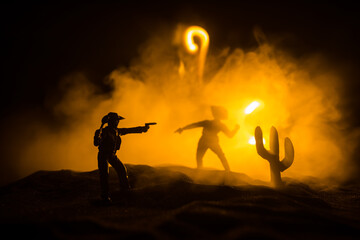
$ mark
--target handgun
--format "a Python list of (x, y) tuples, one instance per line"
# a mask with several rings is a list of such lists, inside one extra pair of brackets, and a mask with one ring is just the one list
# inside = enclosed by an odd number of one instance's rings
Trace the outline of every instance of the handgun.
[(151, 125), (156, 125), (158, 123), (154, 122), (149, 122), (151, 123), (145, 123), (146, 128), (147, 127)]

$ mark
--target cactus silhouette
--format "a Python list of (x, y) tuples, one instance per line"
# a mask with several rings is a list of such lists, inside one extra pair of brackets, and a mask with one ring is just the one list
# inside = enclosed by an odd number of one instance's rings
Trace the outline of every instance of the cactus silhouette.
[(284, 185), (281, 178), (281, 173), (292, 165), (294, 158), (294, 150), (292, 142), (289, 138), (285, 138), (284, 146), (285, 148), (285, 157), (281, 162), (279, 159), (279, 146), (278, 133), (275, 127), (271, 127), (270, 134), (270, 151), (266, 150), (263, 144), (263, 134), (261, 129), (258, 125), (255, 130), (255, 136), (257, 153), (263, 158), (269, 161), (270, 165), (271, 177), (271, 182), (276, 188), (280, 188)]

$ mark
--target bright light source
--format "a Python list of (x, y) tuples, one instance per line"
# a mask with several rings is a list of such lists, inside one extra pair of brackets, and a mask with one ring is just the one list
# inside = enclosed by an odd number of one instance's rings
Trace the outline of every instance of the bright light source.
[(195, 52), (198, 50), (198, 46), (195, 43), (193, 38), (196, 36), (200, 38), (201, 40), (202, 45), (207, 49), (207, 48), (209, 44), (209, 36), (206, 30), (198, 26), (192, 26), (188, 28), (185, 33), (185, 42), (187, 49), (191, 52)]
[[(186, 29), (184, 36), (184, 43), (186, 48), (189, 53), (194, 54), (198, 52), (199, 52), (198, 57), (198, 82), (201, 86), (203, 75), (204, 69), (209, 42), (209, 36), (206, 30), (203, 28), (199, 26), (191, 26)], [(198, 46), (198, 44), (194, 42), (194, 37), (198, 37), (200, 40), (200, 46)]]
[[(249, 144), (254, 145), (256, 144), (256, 141), (254, 136), (252, 137), (248, 140), (248, 142)], [(263, 137), (263, 144), (265, 144), (265, 140)]]
[(260, 107), (260, 103), (256, 101), (253, 102), (249, 105), (247, 106), (244, 112), (246, 113), (244, 114), (249, 114), (253, 112), (259, 105)]

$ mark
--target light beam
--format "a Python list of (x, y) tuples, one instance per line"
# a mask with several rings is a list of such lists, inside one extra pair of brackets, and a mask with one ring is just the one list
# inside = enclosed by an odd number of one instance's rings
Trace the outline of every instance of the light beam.
[(256, 101), (254, 101), (246, 107), (244, 113), (247, 115), (253, 112), (256, 108), (260, 106), (260, 103)]
[[(257, 101), (254, 101), (248, 105), (245, 109), (244, 111), (245, 115), (249, 115), (249, 114), (253, 113), (253, 110), (254, 112), (256, 108), (257, 109), (260, 105), (261, 104)], [(256, 144), (255, 137), (253, 136), (249, 138), (248, 143), (252, 145), (255, 145)], [(263, 142), (265, 145), (265, 140), (263, 137)]]

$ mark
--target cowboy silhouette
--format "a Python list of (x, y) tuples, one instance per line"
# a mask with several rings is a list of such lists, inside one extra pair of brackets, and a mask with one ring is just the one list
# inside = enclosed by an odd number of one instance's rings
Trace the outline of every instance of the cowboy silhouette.
[[(108, 162), (115, 170), (119, 178), (120, 188), (121, 190), (125, 191), (130, 189), (126, 167), (124, 165), (119, 159), (116, 154), (117, 150), (119, 150), (121, 145), (121, 138), (120, 136), (132, 133), (140, 133), (147, 132), (150, 124), (151, 125), (155, 123), (145, 124), (145, 126), (129, 128), (117, 128), (119, 121), (125, 119), (114, 112), (110, 112), (110, 113), (103, 117), (102, 122), (100, 129), (96, 130), (94, 138), (94, 145), (98, 147), (99, 150), (98, 155), (98, 165), (100, 177), (101, 193), (101, 198), (106, 202), (111, 202), (109, 191), (108, 181), (109, 173)], [(102, 127), (107, 123), (109, 125), (104, 128)]]

